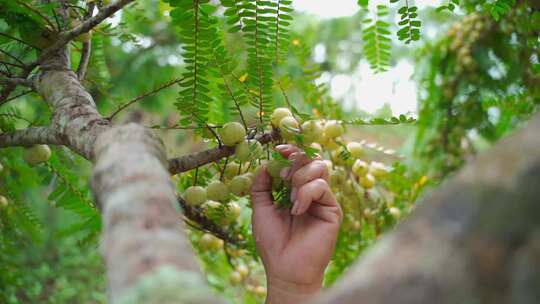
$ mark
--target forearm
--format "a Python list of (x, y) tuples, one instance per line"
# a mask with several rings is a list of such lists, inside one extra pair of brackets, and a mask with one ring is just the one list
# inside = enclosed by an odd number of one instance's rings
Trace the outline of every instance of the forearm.
[(306, 303), (322, 289), (322, 278), (319, 282), (312, 284), (296, 284), (284, 281), (274, 278), (268, 278), (267, 281), (268, 288), (266, 304), (299, 304)]

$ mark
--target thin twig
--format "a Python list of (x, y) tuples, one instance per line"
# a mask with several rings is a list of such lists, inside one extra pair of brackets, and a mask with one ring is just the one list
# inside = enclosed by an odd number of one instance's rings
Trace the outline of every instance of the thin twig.
[(3, 100), (5, 101), (0, 102), (0, 106), (9, 102), (18, 98), (26, 95), (33, 92), (33, 90), (28, 90), (10, 98)]
[(119, 113), (127, 108), (133, 104), (147, 97), (155, 94), (161, 91), (162, 90), (172, 86), (175, 84), (180, 82), (184, 80), (186, 78), (177, 78), (162, 85), (157, 88), (138, 96), (135, 98), (124, 104), (119, 106), (118, 109), (109, 116), (108, 119), (111, 120)]
[(7, 65), (15, 67), (22, 69), (26, 68), (24, 67), (26, 66), (17, 64), (4, 61), (0, 61), (1, 64)]

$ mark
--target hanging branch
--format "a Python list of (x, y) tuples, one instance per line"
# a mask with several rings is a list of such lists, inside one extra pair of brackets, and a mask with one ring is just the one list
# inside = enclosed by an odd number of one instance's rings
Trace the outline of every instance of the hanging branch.
[(91, 55), (91, 39), (90, 39), (84, 43), (83, 42), (80, 62), (76, 72), (79, 80), (81, 81), (84, 80)]
[(111, 120), (122, 111), (124, 110), (133, 104), (157, 93), (164, 89), (168, 88), (184, 80), (186, 78), (177, 78), (175, 79), (170, 81), (148, 92), (146, 92), (123, 104), (118, 107), (118, 109), (109, 116), (108, 119)]
[[(188, 171), (217, 161), (223, 158), (233, 155), (235, 151), (235, 147), (224, 146), (214, 148), (191, 154), (169, 160), (169, 171), (172, 175)], [(262, 144), (265, 144), (278, 139), (279, 137), (277, 133), (265, 133), (255, 138)]]

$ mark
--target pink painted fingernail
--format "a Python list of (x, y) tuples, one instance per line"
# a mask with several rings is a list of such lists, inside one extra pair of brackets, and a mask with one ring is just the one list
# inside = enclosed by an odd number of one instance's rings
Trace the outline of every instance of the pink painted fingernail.
[(291, 201), (294, 201), (292, 202), (296, 201), (297, 192), (297, 188), (293, 188), (291, 192), (291, 196), (290, 197)]
[(275, 149), (281, 151), (286, 150), (288, 147), (288, 145), (282, 145), (284, 144), (275, 146)]
[(294, 204), (292, 211), (291, 209), (291, 214), (293, 215), (297, 215), (299, 210), (299, 201), (295, 201)]

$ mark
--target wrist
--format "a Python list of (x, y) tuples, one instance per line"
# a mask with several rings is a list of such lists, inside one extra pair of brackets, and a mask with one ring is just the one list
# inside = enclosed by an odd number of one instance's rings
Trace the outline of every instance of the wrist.
[(322, 278), (312, 283), (297, 283), (285, 281), (275, 277), (269, 276), (267, 279), (268, 290), (267, 295), (266, 304), (293, 304), (291, 303), (299, 304), (307, 302), (310, 299), (322, 289)]

